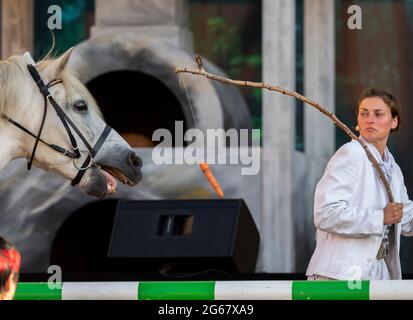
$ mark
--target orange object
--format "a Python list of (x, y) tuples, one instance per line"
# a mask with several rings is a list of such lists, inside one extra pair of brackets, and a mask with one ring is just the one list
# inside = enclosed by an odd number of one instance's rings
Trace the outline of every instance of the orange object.
[(218, 195), (218, 196), (222, 198), (224, 195), (219, 184), (213, 175), (213, 174), (207, 163), (201, 162), (199, 165), (200, 169), (201, 169), (211, 185), (214, 189)]

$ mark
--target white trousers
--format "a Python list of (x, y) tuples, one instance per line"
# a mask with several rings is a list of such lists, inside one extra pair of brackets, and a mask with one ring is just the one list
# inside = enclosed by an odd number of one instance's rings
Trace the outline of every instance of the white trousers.
[[(366, 279), (362, 279), (365, 280), (390, 280), (390, 276), (389, 271), (384, 259), (380, 259), (382, 260), (376, 260), (371, 269)], [(308, 275), (307, 280), (311, 281), (315, 281), (319, 280), (323, 281), (330, 280), (338, 280), (336, 279), (327, 277), (315, 274), (310, 276), (309, 277)]]

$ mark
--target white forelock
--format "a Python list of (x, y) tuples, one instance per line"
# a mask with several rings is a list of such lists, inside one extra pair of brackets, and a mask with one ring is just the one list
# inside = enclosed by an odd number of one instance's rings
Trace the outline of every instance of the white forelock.
[(32, 57), (30, 53), (26, 51), (23, 55), (22, 55), (27, 63), (28, 64), (36, 65), (35, 64), (35, 62)]

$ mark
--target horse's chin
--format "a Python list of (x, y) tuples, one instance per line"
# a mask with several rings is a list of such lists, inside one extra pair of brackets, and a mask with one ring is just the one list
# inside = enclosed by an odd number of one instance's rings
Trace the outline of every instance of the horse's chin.
[(84, 191), (88, 194), (103, 199), (105, 196), (113, 194), (116, 192), (117, 185), (119, 181), (126, 185), (133, 186), (137, 184), (141, 178), (140, 174), (135, 180), (131, 180), (117, 168), (102, 165), (97, 166), (95, 165), (88, 169), (86, 182), (84, 186), (81, 186)]
[(105, 174), (98, 167), (94, 166), (87, 170), (84, 178), (85, 182), (80, 184), (81, 189), (82, 189), (89, 195), (97, 197), (101, 199), (105, 198), (106, 195), (113, 193), (111, 189), (110, 191), (108, 185), (108, 180)]

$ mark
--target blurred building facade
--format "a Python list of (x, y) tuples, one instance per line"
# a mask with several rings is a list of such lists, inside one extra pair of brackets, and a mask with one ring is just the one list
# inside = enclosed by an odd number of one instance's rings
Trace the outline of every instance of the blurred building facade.
[[(413, 33), (413, 3), (409, 1), (288, 0), (236, 1), (190, 0), (80, 1), (52, 1), (62, 6), (67, 25), (79, 26), (79, 39), (71, 38), (76, 47), (71, 64), (102, 106), (104, 114), (111, 114), (112, 127), (127, 134), (135, 123), (142, 130), (134, 132), (130, 141), (136, 147), (152, 147), (150, 133), (158, 127), (168, 127), (176, 120), (183, 120), (187, 129), (195, 126), (187, 101), (173, 71), (173, 65), (193, 67), (193, 52), (204, 55), (207, 71), (253, 81), (261, 81), (299, 92), (322, 105), (350, 126), (354, 124), (354, 105), (364, 87), (379, 86), (395, 93), (403, 105), (401, 131), (391, 139), (390, 148), (404, 173), (408, 190), (413, 190), (413, 169), (410, 165), (409, 137), (413, 127), (409, 128), (410, 108), (413, 81), (411, 74), (413, 59), (412, 37)], [(225, 166), (218, 169), (228, 179), (227, 192), (234, 197), (246, 197), (243, 188), (255, 187), (255, 192), (246, 199), (261, 233), (261, 246), (257, 272), (304, 272), (315, 245), (312, 213), (314, 190), (328, 160), (337, 148), (348, 141), (347, 137), (319, 112), (288, 97), (273, 92), (226, 87), (205, 79), (187, 77), (200, 129), (215, 128), (261, 128), (263, 136), (251, 137), (261, 141), (261, 171), (257, 177), (234, 180), (234, 174), (225, 175)], [(45, 47), (36, 36), (44, 32), (49, 2), (26, 0), (1, 0), (1, 57)], [(169, 105), (169, 111), (146, 113), (135, 105), (133, 96), (121, 102), (125, 110), (113, 110), (106, 88), (115, 82), (122, 89), (121, 79), (127, 79), (142, 88), (143, 105)], [(347, 27), (349, 5), (358, 4), (362, 10), (362, 30), (352, 30)], [(214, 196), (204, 190), (189, 194), (189, 186), (180, 193), (156, 192), (152, 185), (151, 197), (209, 197)], [(405, 272), (413, 273), (413, 256), (409, 253), (410, 239), (403, 239), (401, 253)], [(182, 184), (182, 171), (166, 173), (171, 190)], [(68, 43), (59, 44), (59, 38), (64, 33), (77, 34), (64, 28), (55, 35), (62, 51)], [(156, 175), (156, 168), (149, 163), (146, 175)], [(137, 119), (122, 129), (123, 118)], [(246, 17), (243, 25), (236, 28), (239, 16)], [(145, 192), (137, 193), (129, 197), (145, 198)], [(55, 234), (60, 223), (56, 222), (50, 232)], [(117, 124), (115, 114), (120, 111)]]

